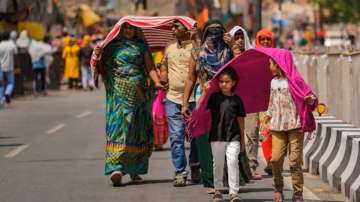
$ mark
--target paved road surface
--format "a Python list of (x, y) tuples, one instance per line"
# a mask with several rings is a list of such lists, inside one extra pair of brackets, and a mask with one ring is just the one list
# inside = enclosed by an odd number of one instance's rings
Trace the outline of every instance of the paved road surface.
[[(134, 185), (128, 184), (119, 188), (113, 188), (108, 179), (103, 174), (103, 163), (105, 139), (104, 134), (104, 123), (103, 110), (104, 92), (100, 90), (94, 92), (70, 91), (52, 92), (46, 97), (26, 97), (15, 100), (11, 105), (0, 111), (0, 202), (101, 202), (125, 202), (129, 201), (158, 202), (176, 201), (180, 202), (195, 201), (211, 201), (211, 196), (206, 194), (201, 185), (191, 185), (181, 188), (173, 188), (172, 183), (173, 172), (168, 149), (160, 152), (154, 152), (151, 158), (149, 175), (144, 176), (146, 182), (142, 185)], [(315, 176), (307, 176), (305, 197), (310, 201), (345, 201), (342, 196), (333, 192)], [(272, 190), (271, 186), (272, 178), (266, 178), (261, 181), (255, 182), (241, 188), (241, 197), (247, 202), (271, 201)], [(288, 200), (292, 196), (288, 185), (285, 194)], [(127, 177), (124, 182), (129, 182)]]

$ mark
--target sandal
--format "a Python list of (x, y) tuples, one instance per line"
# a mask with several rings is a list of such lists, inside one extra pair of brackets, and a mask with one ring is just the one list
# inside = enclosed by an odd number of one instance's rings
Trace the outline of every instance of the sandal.
[(222, 193), (221, 192), (217, 190), (217, 192), (216, 190), (213, 197), (213, 201), (216, 202), (221, 202), (223, 200)]
[(237, 194), (230, 194), (230, 202), (241, 202), (242, 201), (239, 195)]
[(134, 175), (136, 176), (131, 176), (132, 183), (136, 184), (140, 184), (144, 182), (144, 180), (138, 175)]
[(258, 173), (255, 171), (254, 170), (251, 174), (253, 180), (261, 180), (262, 178), (262, 176)]
[(176, 175), (173, 183), (174, 187), (182, 187), (186, 186), (186, 183), (187, 177), (186, 177), (182, 175)]
[(215, 193), (215, 189), (213, 187), (209, 187), (208, 189), (207, 187), (206, 193), (209, 194), (214, 194)]
[(122, 177), (124, 175), (119, 171), (116, 171), (112, 172), (112, 173), (110, 177), (111, 182), (112, 181), (114, 187), (117, 187), (121, 186), (122, 181)]

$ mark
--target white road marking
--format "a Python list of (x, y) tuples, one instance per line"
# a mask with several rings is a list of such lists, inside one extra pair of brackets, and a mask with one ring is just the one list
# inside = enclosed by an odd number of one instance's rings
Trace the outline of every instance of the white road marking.
[(9, 152), (9, 153), (4, 156), (6, 158), (12, 158), (14, 157), (18, 154), (24, 150), (28, 147), (30, 146), (27, 144), (24, 145), (22, 145), (15, 148)]
[(66, 126), (66, 124), (62, 123), (59, 124), (50, 129), (45, 133), (49, 134), (52, 134), (58, 131)]
[(77, 115), (76, 114), (76, 118), (82, 118), (87, 116), (91, 114), (93, 112), (90, 111), (86, 111), (81, 113)]

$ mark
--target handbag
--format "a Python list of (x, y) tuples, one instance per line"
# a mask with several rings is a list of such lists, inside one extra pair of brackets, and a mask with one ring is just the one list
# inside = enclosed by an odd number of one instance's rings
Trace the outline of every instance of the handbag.
[(157, 146), (161, 146), (165, 144), (168, 138), (168, 127), (166, 113), (165, 107), (163, 101), (165, 98), (166, 93), (163, 89), (159, 89), (155, 98), (152, 107), (152, 120), (154, 136), (154, 144)]

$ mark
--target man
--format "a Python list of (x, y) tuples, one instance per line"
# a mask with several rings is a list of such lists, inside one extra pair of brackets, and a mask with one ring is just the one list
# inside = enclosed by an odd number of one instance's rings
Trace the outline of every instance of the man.
[(10, 34), (8, 33), (4, 33), (2, 37), (1, 36), (2, 40), (0, 43), (0, 66), (2, 67), (3, 77), (4, 85), (3, 83), (4, 89), (4, 94), (6, 103), (10, 104), (11, 100), (11, 96), (14, 88), (14, 58), (16, 53), (17, 55), (17, 48), (13, 40), (10, 40)]
[[(176, 40), (172, 42), (166, 47), (160, 70), (160, 76), (162, 83), (168, 86), (165, 105), (168, 119), (170, 141), (171, 145), (171, 149), (172, 161), (175, 168), (175, 173), (174, 186), (177, 187), (185, 186), (188, 173), (186, 170), (187, 163), (185, 153), (185, 147), (184, 143), (185, 139), (185, 122), (182, 116), (181, 111), (183, 96), (184, 95), (185, 81), (188, 73), (190, 58), (191, 60), (191, 51), (193, 47), (191, 40), (191, 35), (184, 25), (176, 21), (173, 25), (172, 29), (175, 36)], [(197, 183), (200, 181), (199, 164), (197, 154), (197, 152), (194, 141), (192, 141), (189, 159), (189, 163), (191, 170), (191, 177), (193, 182)], [(194, 97), (192, 95), (190, 101), (191, 108), (195, 107)]]
[(83, 42), (79, 55), (81, 67), (82, 84), (82, 88), (85, 90), (93, 90), (93, 84), (90, 67), (90, 61), (92, 53), (92, 51), (94, 47), (92, 44), (92, 42), (89, 35), (85, 35), (83, 38)]

